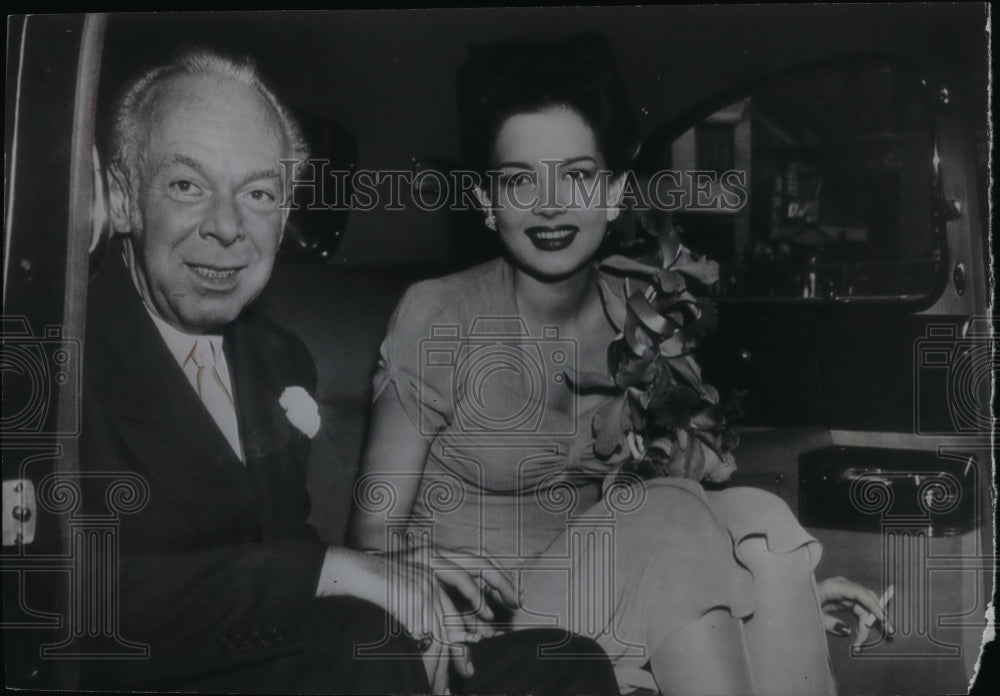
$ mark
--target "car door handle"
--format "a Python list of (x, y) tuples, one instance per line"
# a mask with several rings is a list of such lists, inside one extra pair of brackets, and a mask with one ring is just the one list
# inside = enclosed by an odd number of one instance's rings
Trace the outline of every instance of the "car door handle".
[(34, 484), (28, 479), (12, 479), (2, 481), (2, 543), (3, 547), (29, 544), (34, 541), (37, 512), (37, 505)]

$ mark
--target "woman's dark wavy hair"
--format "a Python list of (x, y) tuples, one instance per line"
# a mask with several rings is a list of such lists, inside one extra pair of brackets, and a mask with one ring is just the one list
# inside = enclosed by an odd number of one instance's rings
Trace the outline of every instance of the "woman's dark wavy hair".
[(482, 173), (488, 170), (497, 134), (506, 120), (516, 114), (535, 113), (553, 106), (566, 106), (577, 112), (591, 127), (606, 165), (615, 175), (620, 174), (628, 168), (637, 149), (638, 127), (626, 89), (609, 44), (602, 35), (588, 33), (573, 36), (561, 42), (540, 42), (518, 41), (482, 46), (470, 46), (466, 60), (459, 72), (457, 84), (461, 147), (467, 164)]

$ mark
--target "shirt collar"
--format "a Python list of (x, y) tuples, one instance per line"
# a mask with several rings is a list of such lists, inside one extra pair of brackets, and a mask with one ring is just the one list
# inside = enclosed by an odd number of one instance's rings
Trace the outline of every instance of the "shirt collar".
[[(189, 334), (174, 327), (159, 317), (144, 303), (145, 308), (176, 362), (183, 368), (197, 340), (202, 335), (194, 334)], [(223, 339), (221, 334), (205, 334), (204, 336), (209, 340), (216, 356), (222, 356), (222, 343)]]

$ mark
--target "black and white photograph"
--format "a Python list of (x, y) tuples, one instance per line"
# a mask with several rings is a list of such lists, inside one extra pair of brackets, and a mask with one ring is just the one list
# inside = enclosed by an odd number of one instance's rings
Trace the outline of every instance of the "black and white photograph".
[(995, 674), (995, 439), (996, 319), (993, 306), (991, 8), (986, 2), (117, 12), (7, 15), (6, 40), (2, 357), (2, 632), (4, 689), (24, 692), (833, 696), (988, 693)]

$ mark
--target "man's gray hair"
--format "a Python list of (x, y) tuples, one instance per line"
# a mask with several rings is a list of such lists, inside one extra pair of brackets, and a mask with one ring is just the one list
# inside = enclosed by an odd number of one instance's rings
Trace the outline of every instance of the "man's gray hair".
[(298, 123), (262, 80), (255, 64), (248, 58), (239, 60), (205, 49), (193, 49), (182, 54), (169, 63), (152, 69), (136, 80), (120, 98), (114, 109), (109, 140), (109, 164), (115, 166), (126, 176), (132, 200), (138, 195), (140, 149), (150, 105), (154, 103), (161, 86), (170, 78), (186, 76), (206, 76), (235, 81), (254, 90), (271, 106), (283, 132), (290, 160), (303, 161), (308, 160), (309, 150)]

